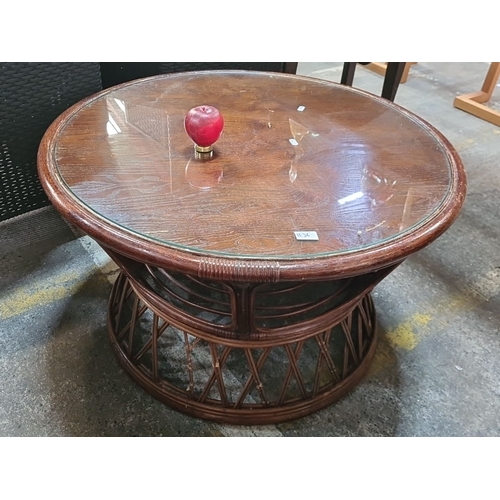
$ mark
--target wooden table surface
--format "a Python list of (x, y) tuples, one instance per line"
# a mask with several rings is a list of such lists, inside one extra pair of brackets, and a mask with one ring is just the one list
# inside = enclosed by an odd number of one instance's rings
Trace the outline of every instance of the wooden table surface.
[[(460, 211), (466, 192), (466, 176), (458, 156), (445, 138), (430, 125), (395, 104), (362, 91), (321, 80), (293, 75), (236, 71), (222, 71), (164, 75), (116, 86), (73, 106), (52, 125), (42, 141), (39, 156), (39, 174), (52, 202), (68, 219), (105, 246), (142, 262), (210, 277), (248, 281), (335, 278), (354, 275), (394, 264), (431, 242), (449, 227)], [(224, 116), (225, 128), (210, 161), (195, 159), (193, 145), (184, 129), (184, 117), (190, 108), (204, 104), (216, 106)], [(298, 241), (295, 231), (316, 231), (318, 241)]]

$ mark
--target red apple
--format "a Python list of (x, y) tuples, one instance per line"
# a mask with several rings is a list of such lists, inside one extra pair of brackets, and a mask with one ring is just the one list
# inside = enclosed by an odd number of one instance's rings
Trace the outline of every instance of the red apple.
[(187, 133), (196, 145), (202, 148), (207, 148), (211, 146), (220, 138), (224, 125), (223, 118), (218, 109), (209, 105), (202, 105), (191, 109), (187, 114), (185, 118), (185, 129)]

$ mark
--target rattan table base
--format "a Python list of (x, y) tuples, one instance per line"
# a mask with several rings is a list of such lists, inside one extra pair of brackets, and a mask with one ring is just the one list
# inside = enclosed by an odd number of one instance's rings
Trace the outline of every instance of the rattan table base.
[[(326, 316), (335, 319), (328, 324), (318, 321), (316, 327), (287, 336), (282, 334), (284, 327), (261, 329), (265, 334), (236, 335), (225, 330), (219, 332), (203, 331), (189, 320), (189, 314), (174, 314), (171, 302), (153, 291), (144, 280), (120, 274), (112, 290), (108, 312), (108, 329), (112, 346), (123, 368), (142, 388), (157, 399), (179, 411), (201, 418), (228, 424), (264, 424), (277, 423), (305, 416), (333, 403), (356, 385), (366, 371), (374, 354), (376, 341), (376, 318), (372, 299), (367, 291), (363, 291), (353, 298), (342, 300)], [(281, 306), (282, 309), (292, 316), (296, 306)], [(281, 291), (269, 293), (266, 300), (282, 295)], [(205, 304), (202, 316), (207, 317), (209, 308)], [(277, 321), (275, 314), (267, 322)], [(251, 320), (258, 324), (257, 316)], [(310, 305), (303, 309), (312, 310)], [(315, 323), (309, 319), (306, 324)]]

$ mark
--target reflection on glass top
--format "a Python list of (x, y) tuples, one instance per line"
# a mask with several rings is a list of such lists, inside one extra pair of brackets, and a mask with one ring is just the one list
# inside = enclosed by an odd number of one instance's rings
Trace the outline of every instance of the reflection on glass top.
[[(276, 257), (306, 257), (331, 254), (365, 248), (396, 237), (433, 216), (448, 193), (451, 173), (448, 157), (442, 144), (426, 127), (389, 104), (328, 82), (282, 75), (238, 72), (176, 75), (146, 81), (109, 92), (90, 102), (71, 117), (57, 139), (55, 149), (56, 165), (65, 183), (82, 202), (102, 217), (125, 229), (171, 246), (198, 252), (235, 256)], [(184, 117), (191, 108), (204, 104), (216, 106), (224, 116), (225, 127), (212, 158), (204, 161), (195, 157), (193, 144), (184, 130)]]

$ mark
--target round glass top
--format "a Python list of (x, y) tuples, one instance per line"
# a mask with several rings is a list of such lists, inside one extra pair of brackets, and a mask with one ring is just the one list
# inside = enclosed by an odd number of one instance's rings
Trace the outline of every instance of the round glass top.
[[(425, 123), (395, 105), (372, 95), (333, 83), (304, 77), (267, 73), (226, 71), (177, 74), (146, 79), (105, 91), (79, 105), (67, 117), (52, 144), (53, 167), (63, 184), (94, 215), (124, 231), (182, 251), (231, 257), (299, 259), (346, 253), (370, 248), (396, 239), (434, 218), (450, 193), (453, 175), (453, 159), (441, 138)], [(184, 117), (191, 108), (204, 104), (217, 107), (224, 118), (224, 131), (210, 160), (196, 159), (193, 144), (184, 129)]]

